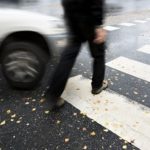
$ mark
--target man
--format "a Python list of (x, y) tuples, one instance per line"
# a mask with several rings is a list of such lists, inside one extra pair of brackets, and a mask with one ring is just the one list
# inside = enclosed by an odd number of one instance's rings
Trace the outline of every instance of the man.
[(106, 89), (108, 85), (106, 81), (104, 81), (105, 63), (105, 46), (106, 32), (102, 27), (104, 10), (103, 12), (104, 6), (104, 1), (102, 0), (63, 0), (62, 3), (64, 10), (66, 22), (68, 26), (71, 36), (68, 42), (68, 45), (66, 46), (62, 55), (59, 63), (55, 71), (49, 88), (46, 93), (46, 99), (50, 99), (53, 103), (54, 104), (53, 106), (58, 108), (64, 105), (64, 101), (61, 97), (62, 92), (63, 93), (72, 68), (75, 62), (77, 56), (80, 50), (81, 44), (85, 42), (88, 42), (91, 54), (94, 59), (93, 66), (93, 76), (91, 86), (92, 84), (92, 94), (99, 94), (102, 90)]

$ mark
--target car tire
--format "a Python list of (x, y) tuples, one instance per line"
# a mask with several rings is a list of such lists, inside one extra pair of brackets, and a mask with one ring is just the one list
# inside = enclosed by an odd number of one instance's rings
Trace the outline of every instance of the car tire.
[(33, 43), (27, 42), (23, 42), (17, 41), (19, 42), (11, 42), (4, 46), (2, 56), (2, 71), (9, 84), (13, 87), (21, 89), (31, 89), (37, 86), (40, 82), (44, 74), (46, 65), (47, 56), (43, 49), (35, 44)]

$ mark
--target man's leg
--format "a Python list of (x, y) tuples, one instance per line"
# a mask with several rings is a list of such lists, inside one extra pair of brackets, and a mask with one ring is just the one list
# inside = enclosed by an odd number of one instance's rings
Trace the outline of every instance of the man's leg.
[(63, 92), (65, 87), (70, 74), (72, 68), (75, 62), (77, 56), (80, 50), (81, 44), (81, 42), (74, 39), (73, 39), (64, 50), (64, 52), (63, 52), (59, 63), (54, 73), (51, 81), (49, 91), (48, 89), (47, 94), (51, 95), (51, 96), (56, 98), (56, 100), (60, 97)]
[[(99, 44), (97, 44), (93, 43), (93, 39), (92, 41), (89, 41), (89, 43), (91, 54), (94, 59), (93, 66), (93, 72), (92, 83), (92, 87), (93, 91), (95, 88), (96, 90), (98, 89), (100, 90), (96, 92), (99, 92), (94, 94), (98, 94), (101, 90), (100, 89), (103, 85), (104, 78), (105, 74), (105, 43)], [(93, 94), (95, 93), (93, 92), (92, 92)]]

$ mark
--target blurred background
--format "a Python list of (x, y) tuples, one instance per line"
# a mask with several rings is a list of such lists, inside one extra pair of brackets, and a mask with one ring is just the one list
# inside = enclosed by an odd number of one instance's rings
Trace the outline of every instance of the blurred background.
[[(63, 13), (60, 2), (62, 1), (60, 0), (0, 0), (0, 6), (7, 7), (15, 7), (23, 9), (27, 9), (29, 10), (36, 11), (50, 15), (59, 16), (61, 16)], [(124, 13), (134, 11), (138, 11), (145, 10), (150, 8), (150, 4), (148, 0), (125, 0), (127, 1), (121, 0), (106, 0), (106, 14), (109, 15), (115, 15)]]

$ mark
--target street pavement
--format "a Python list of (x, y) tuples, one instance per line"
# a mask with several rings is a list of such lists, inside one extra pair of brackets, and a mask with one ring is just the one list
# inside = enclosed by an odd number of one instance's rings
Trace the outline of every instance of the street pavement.
[[(59, 60), (59, 56), (55, 56), (52, 61), (48, 64), (47, 70), (41, 86), (34, 90), (30, 91), (20, 91), (12, 89), (9, 86), (6, 82), (1, 72), (0, 73), (0, 135), (0, 149), (9, 150), (9, 149), (16, 150), (71, 150), (121, 150), (125, 149), (130, 150), (136, 150), (140, 149), (145, 150), (149, 150), (150, 144), (150, 100), (150, 58), (150, 33), (149, 29), (150, 23), (150, 16), (147, 15), (140, 18), (138, 12), (136, 18), (125, 19), (120, 22), (110, 22), (103, 27), (108, 31), (108, 34), (106, 56), (106, 78), (109, 82), (109, 89), (94, 97), (90, 92), (91, 88), (90, 85), (92, 73), (92, 59), (89, 52), (86, 43), (83, 46), (72, 71), (71, 75), (65, 90), (62, 96), (66, 101), (66, 105), (57, 112), (53, 112), (49, 111), (50, 103), (42, 99), (42, 96), (47, 86), (48, 81), (51, 76), (53, 71)], [(63, 41), (59, 43), (60, 53), (63, 46)], [(130, 16), (127, 12), (126, 17), (130, 18)]]

